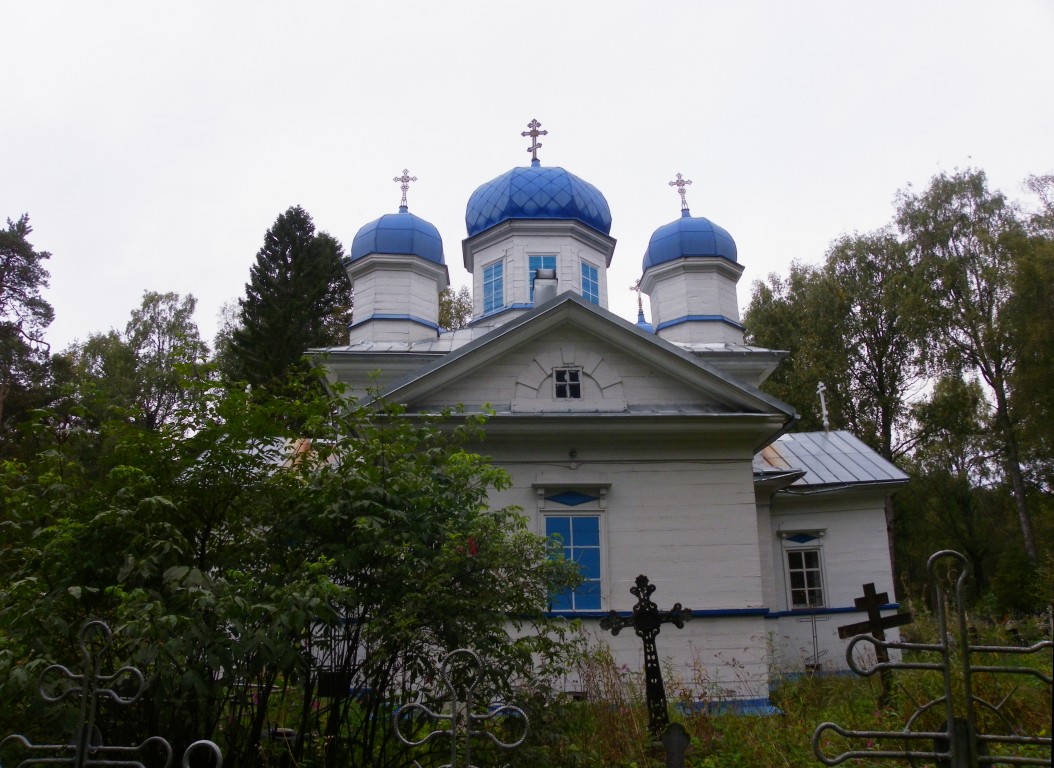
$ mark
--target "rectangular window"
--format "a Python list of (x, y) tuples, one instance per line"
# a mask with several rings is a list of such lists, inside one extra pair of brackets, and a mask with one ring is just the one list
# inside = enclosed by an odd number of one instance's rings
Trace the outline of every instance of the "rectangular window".
[(557, 537), (565, 559), (576, 562), (583, 581), (578, 587), (551, 595), (551, 610), (601, 610), (601, 576), (600, 515), (575, 515), (561, 516), (553, 515), (545, 517), (545, 537), (552, 539)]
[(504, 306), (503, 261), (498, 261), (485, 267), (483, 271), (483, 310), (484, 314), (500, 309)]
[(554, 255), (547, 255), (543, 256), (529, 256), (529, 287), (530, 296), (529, 303), (533, 305), (534, 301), (534, 279), (536, 274), (539, 269), (550, 269), (555, 270), (557, 257)]
[(556, 399), (581, 399), (581, 373), (579, 369), (573, 368), (559, 368), (554, 370), (554, 395)]
[(791, 609), (815, 608), (824, 606), (824, 597), (820, 549), (787, 549), (786, 553)]
[(597, 268), (584, 261), (581, 264), (582, 290), (582, 296), (592, 303), (600, 305), (600, 288)]

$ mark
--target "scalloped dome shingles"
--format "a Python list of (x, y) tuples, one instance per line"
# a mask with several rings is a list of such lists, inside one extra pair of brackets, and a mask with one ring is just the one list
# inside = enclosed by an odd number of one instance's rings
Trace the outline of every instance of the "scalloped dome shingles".
[(577, 220), (607, 235), (611, 228), (611, 215), (607, 201), (597, 188), (560, 167), (544, 167), (538, 166), (518, 167), (480, 186), (470, 197), (466, 211), (466, 228), (470, 237), (501, 222), (512, 219), (566, 219)]

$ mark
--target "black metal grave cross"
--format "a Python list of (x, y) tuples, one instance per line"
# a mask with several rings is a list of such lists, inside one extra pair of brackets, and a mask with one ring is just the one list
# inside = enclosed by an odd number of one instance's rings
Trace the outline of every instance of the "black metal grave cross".
[(685, 622), (691, 618), (692, 610), (683, 608), (679, 602), (670, 611), (661, 612), (650, 598), (657, 587), (649, 583), (647, 575), (638, 575), (630, 592), (639, 599), (634, 606), (632, 618), (619, 617), (614, 609), (599, 623), (602, 629), (611, 631), (616, 636), (623, 627), (632, 625), (637, 636), (643, 640), (644, 652), (645, 688), (649, 717), (649, 727), (653, 736), (659, 737), (669, 724), (667, 705), (655, 640), (663, 623), (672, 623), (679, 628), (683, 628)]
[[(879, 760), (908, 761), (913, 767), (922, 764), (950, 768), (977, 768), (985, 764), (1052, 765), (1050, 757), (1024, 751), (1054, 747), (1049, 732), (1032, 735), (1023, 734), (1011, 717), (1006, 705), (1017, 686), (1000, 702), (989, 701), (974, 691), (974, 674), (1032, 677), (1054, 690), (1054, 676), (1031, 664), (980, 664), (973, 661), (976, 654), (1005, 656), (1038, 654), (1054, 649), (1053, 641), (1044, 640), (1027, 647), (976, 645), (971, 638), (966, 608), (966, 592), (970, 576), (969, 562), (961, 553), (943, 549), (930, 557), (926, 567), (934, 587), (937, 641), (928, 643), (880, 640), (882, 630), (909, 622), (902, 615), (878, 619), (878, 609), (888, 596), (874, 593), (873, 585), (866, 585), (864, 597), (857, 600), (857, 606), (868, 610), (869, 621), (841, 628), (843, 638), (859, 630), (871, 630), (876, 635), (856, 634), (846, 648), (846, 661), (852, 672), (865, 677), (877, 672), (902, 671), (937, 671), (943, 678), (943, 693), (920, 705), (908, 717), (902, 730), (853, 730), (827, 721), (816, 728), (812, 739), (813, 753), (826, 766), (837, 766), (849, 760), (862, 759), (870, 765)], [(880, 661), (861, 668), (854, 647), (862, 642), (871, 645), (877, 658), (889, 658), (888, 649), (911, 653), (912, 660)], [(958, 570), (954, 583), (954, 607), (950, 607), (947, 581)], [(832, 744), (845, 750), (832, 756), (825, 752)], [(867, 739), (867, 748), (853, 748), (855, 742)], [(936, 654), (938, 660), (924, 661), (928, 654)], [(999, 754), (990, 754), (995, 744)]]
[(548, 130), (539, 130), (542, 124), (534, 118), (528, 125), (529, 131), (521, 132), (521, 136), (532, 138), (532, 145), (526, 149), (532, 153), (532, 161), (537, 161), (537, 152), (543, 145), (537, 141), (537, 137), (547, 135)]
[[(900, 613), (886, 617), (881, 616), (881, 606), (890, 602), (886, 592), (876, 593), (874, 582), (863, 585), (864, 595), (854, 599), (854, 604), (857, 609), (866, 611), (868, 616), (866, 621), (842, 626), (838, 628), (839, 639), (846, 639), (861, 634), (869, 634), (877, 640), (882, 641), (886, 639), (884, 630), (912, 623), (914, 617), (909, 613)], [(883, 668), (880, 677), (882, 684), (882, 705), (887, 704), (892, 694), (892, 681), (891, 670)], [(878, 643), (875, 647), (877, 661), (884, 664), (890, 661), (888, 650), (884, 644)]]

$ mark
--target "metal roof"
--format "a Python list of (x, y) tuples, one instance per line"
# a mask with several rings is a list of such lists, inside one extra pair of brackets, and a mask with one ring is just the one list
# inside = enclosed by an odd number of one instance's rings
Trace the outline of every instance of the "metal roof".
[(908, 480), (907, 475), (857, 438), (847, 431), (785, 433), (755, 457), (755, 471), (763, 474), (796, 470), (803, 470), (806, 474), (793, 483), (791, 487), (837, 486), (879, 483), (902, 483)]

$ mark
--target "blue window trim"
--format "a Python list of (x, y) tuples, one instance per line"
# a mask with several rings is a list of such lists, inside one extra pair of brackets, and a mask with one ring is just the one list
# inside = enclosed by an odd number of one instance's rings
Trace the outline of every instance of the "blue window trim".
[(483, 310), (484, 314), (497, 311), (505, 306), (504, 295), (504, 276), (503, 272), (504, 262), (500, 260), (483, 267)]
[(557, 255), (535, 255), (529, 256), (529, 272), (528, 276), (529, 292), (529, 302), (533, 307), (534, 299), (534, 279), (538, 269), (551, 269), (556, 270), (557, 266)]
[(581, 264), (582, 292), (582, 296), (593, 304), (599, 305), (600, 301), (600, 293), (599, 272), (598, 268), (588, 262), (583, 260)]

